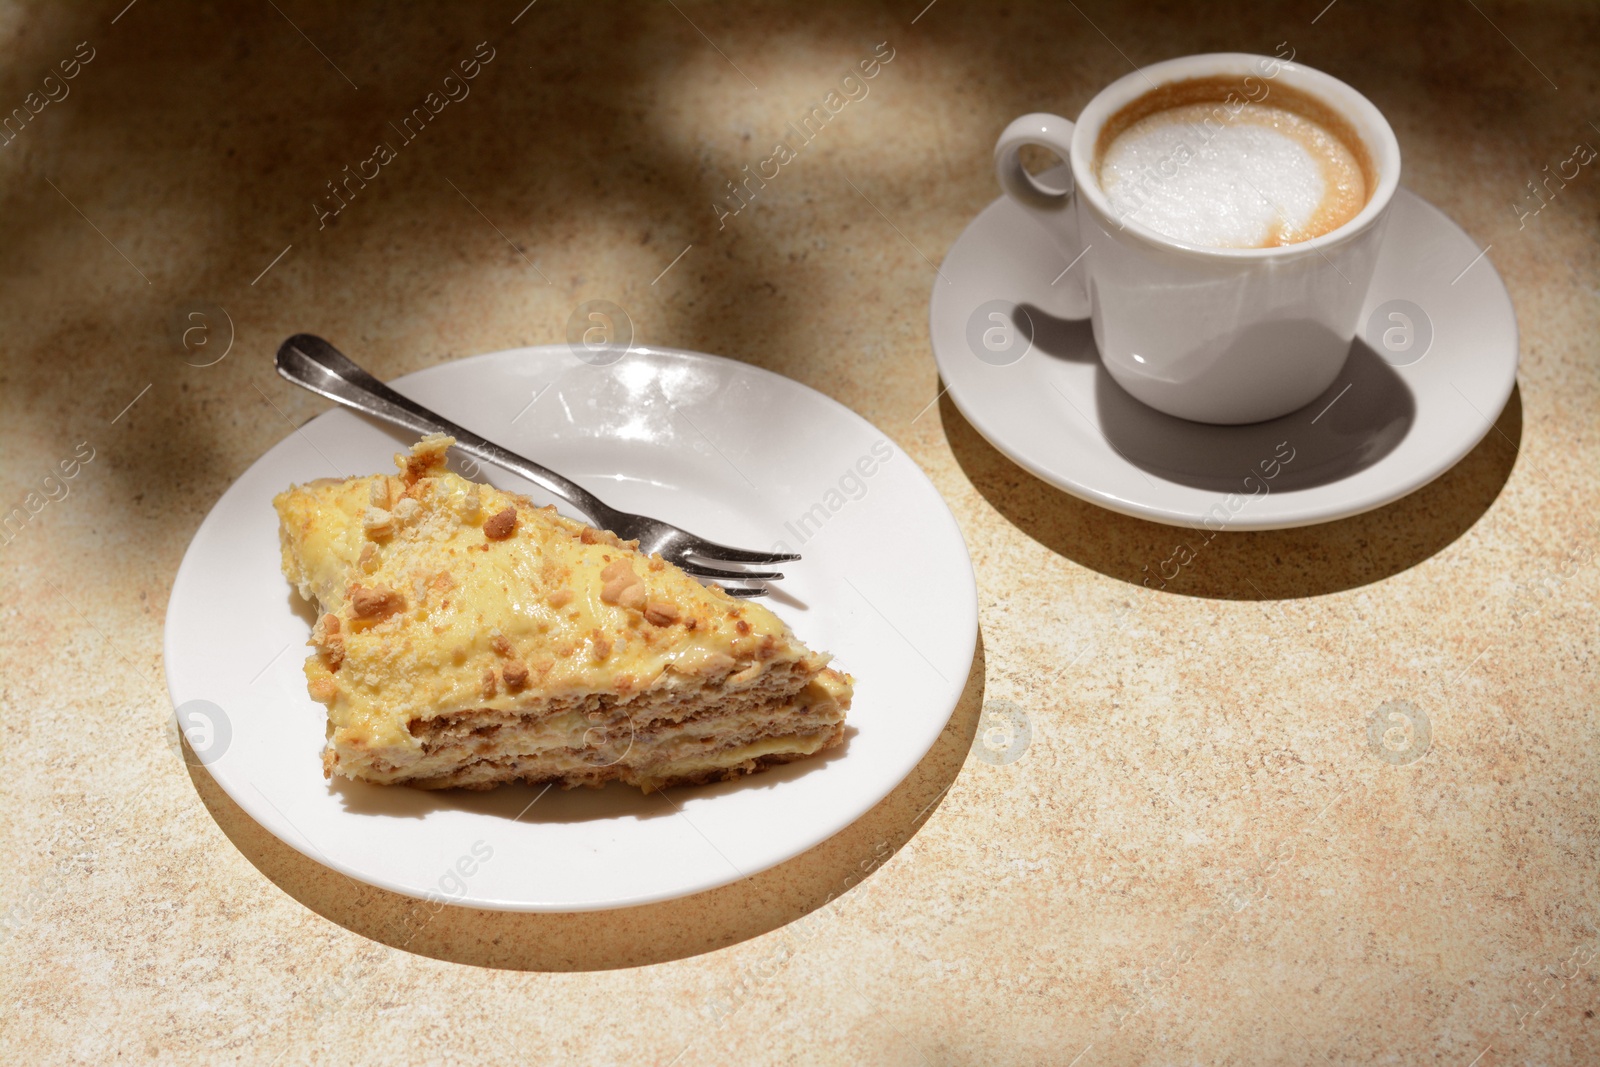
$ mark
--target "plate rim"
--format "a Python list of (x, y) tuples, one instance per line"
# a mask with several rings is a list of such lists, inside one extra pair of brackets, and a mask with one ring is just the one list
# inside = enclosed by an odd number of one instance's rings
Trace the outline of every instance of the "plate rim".
[[(976, 574), (969, 545), (952, 509), (929, 475), (889, 433), (835, 398), (799, 380), (738, 359), (672, 346), (633, 344), (623, 349), (624, 355), (677, 358), (717, 366), (719, 376), (741, 372), (776, 381), (780, 388), (796, 388), (832, 406), (836, 413), (889, 440), (907, 460), (908, 474), (940, 504), (939, 516), (961, 551), (965, 580), (954, 583), (966, 599), (961, 617), (971, 621), (960, 629), (963, 666), (948, 682), (949, 706), (934, 726), (930, 715), (926, 743), (892, 776), (886, 775), (862, 792), (853, 815), (836, 825), (827, 821), (798, 833), (775, 860), (698, 879), (693, 884), (575, 903), (464, 896), (445, 903), (484, 910), (560, 914), (614, 910), (688, 898), (738, 882), (792, 861), (854, 825), (903, 784), (932, 751), (956, 711), (975, 665), (980, 626)], [(255, 782), (230, 783), (207, 763), (180, 755), (189, 772), (203, 771), (256, 825), (309, 860), (356, 881), (414, 899), (433, 900), (414, 889), (364, 871), (321, 852), (293, 826), (284, 834), (264, 812), (272, 806), (248, 795)], [(176, 715), (178, 679), (168, 667), (174, 660), (174, 620), (180, 598), (172, 594), (199, 563), (194, 555), (197, 543), (218, 518), (218, 506), (234, 487), (254, 473), (275, 451), (314, 422), (345, 409), (330, 401), (328, 407), (291, 429), (262, 452), (221, 491), (195, 529), (169, 585), (169, 601), (163, 619), (162, 662), (168, 698)], [(401, 387), (412, 380), (444, 370), (518, 356), (575, 358), (570, 345), (559, 342), (494, 350), (434, 363), (387, 381)]]

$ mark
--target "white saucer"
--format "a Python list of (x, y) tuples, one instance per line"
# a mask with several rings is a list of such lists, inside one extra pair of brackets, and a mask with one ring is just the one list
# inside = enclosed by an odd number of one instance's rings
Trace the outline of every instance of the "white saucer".
[(1075, 299), (1061, 278), (1076, 252), (1007, 197), (994, 201), (966, 228), (945, 258), (933, 286), (929, 329), (940, 374), (956, 407), (994, 447), (1045, 482), (1111, 510), (1174, 525), (1244, 530), (1284, 528), (1333, 520), (1382, 506), (1421, 487), (1455, 464), (1487, 433), (1512, 392), (1519, 361), (1515, 313), (1502, 281), (1478, 245), (1437, 209), (1403, 188), (1396, 193), (1382, 256), (1363, 312), (1363, 328), (1342, 374), (1324, 395), (1294, 414), (1245, 427), (1205, 425), (1164, 415), (1131, 398), (1103, 370), (1087, 321), (1068, 321)]
[[(624, 786), (567, 792), (511, 786), (488, 793), (430, 792), (323, 780), (320, 761), (325, 715), (308, 696), (301, 671), (311, 615), (281, 575), (273, 495), (294, 482), (388, 470), (411, 439), (338, 408), (315, 418), (264, 455), (218, 501), (193, 538), (176, 578), (166, 621), (165, 666), (179, 720), (215, 780), (251, 817), (297, 850), (354, 878), (401, 893), (493, 909), (567, 911), (608, 908), (673, 898), (722, 885), (794, 857), (851, 824), (892, 790), (930, 750), (956, 705), (973, 659), (978, 625), (972, 567), (958, 525), (926, 475), (882, 433), (842, 405), (792, 380), (737, 362), (691, 352), (636, 348), (610, 366), (589, 365), (560, 345), (495, 353), (436, 366), (391, 384), (446, 416), (566, 474), (617, 506), (652, 514), (724, 543), (766, 550), (781, 540), (803, 555), (764, 603), (857, 680), (846, 744), (826, 757), (790, 764), (738, 781), (647, 796)], [(482, 474), (500, 487), (528, 492), (531, 486), (494, 468)]]

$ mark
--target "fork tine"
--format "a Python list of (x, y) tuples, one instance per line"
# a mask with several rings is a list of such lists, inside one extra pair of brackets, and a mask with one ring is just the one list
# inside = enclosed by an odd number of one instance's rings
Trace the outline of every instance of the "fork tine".
[(683, 570), (695, 576), (707, 578), (740, 581), (760, 581), (779, 580), (784, 577), (782, 573), (773, 571), (743, 571), (715, 568), (692, 562), (687, 562), (680, 565)]
[(767, 591), (764, 587), (756, 586), (758, 587), (735, 587), (729, 588), (725, 587), (723, 591), (729, 596), (737, 598), (753, 598), (766, 595)]
[(690, 555), (731, 563), (772, 564), (797, 561), (801, 559), (800, 554), (788, 553), (761, 553), (727, 546), (705, 540), (691, 535), (690, 542), (683, 547), (682, 551)]

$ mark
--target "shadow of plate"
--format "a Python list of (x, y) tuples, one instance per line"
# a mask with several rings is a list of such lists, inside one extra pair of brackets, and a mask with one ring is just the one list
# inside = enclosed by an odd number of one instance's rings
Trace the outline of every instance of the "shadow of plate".
[[(912, 838), (941, 803), (972, 749), (983, 704), (986, 659), (980, 632), (970, 675), (955, 709), (932, 749), (891, 793), (849, 827), (797, 857), (729, 885), (679, 899), (617, 910), (565, 913), (506, 912), (427, 902), (360, 883), (299, 853), (257, 824), (216, 784), (185, 744), (186, 765), (197, 793), (225, 835), (260, 872), (290, 896), (328, 920), (379, 943), (432, 958), (481, 967), (548, 972), (595, 971), (643, 966), (699, 955), (760, 936), (826, 907), (839, 908)], [(804, 941), (818, 935), (817, 927), (808, 922)], [(816, 916), (826, 924), (830, 911)]]

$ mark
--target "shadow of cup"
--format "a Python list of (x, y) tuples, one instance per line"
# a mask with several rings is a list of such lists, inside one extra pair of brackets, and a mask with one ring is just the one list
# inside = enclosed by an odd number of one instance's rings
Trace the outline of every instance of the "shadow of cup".
[(1368, 468), (1390, 453), (1406, 437), (1416, 417), (1416, 403), (1408, 387), (1394, 368), (1360, 339), (1356, 340), (1336, 381), (1324, 393), (1300, 409), (1279, 418), (1246, 425), (1215, 425), (1191, 421), (1162, 413), (1134, 398), (1119, 386), (1101, 364), (1088, 320), (1062, 320), (1035, 306), (1019, 305), (1016, 314), (1030, 322), (1034, 349), (1048, 358), (1096, 365), (1095, 400), (1100, 427), (1110, 445), (1128, 462), (1165, 480), (1218, 493), (1249, 492), (1241, 483), (1255, 475), (1263, 457), (1273, 457), (1280, 442), (1291, 441), (1296, 459), (1273, 477), (1273, 492), (1326, 486)]
[[(946, 393), (940, 401), (941, 419), (953, 453), (974, 487), (1009, 521), (1051, 551), (1109, 577), (1174, 594), (1223, 599), (1292, 599), (1352, 589), (1397, 574), (1433, 556), (1468, 530), (1490, 508), (1513, 469), (1523, 433), (1520, 390), (1515, 388), (1492, 428), (1471, 452), (1433, 482), (1382, 508), (1341, 520), (1284, 530), (1214, 532), (1161, 524), (1113, 512), (1065, 493), (1017, 467), (976, 432)], [(1416, 403), (1390, 366), (1359, 340), (1339, 381), (1320, 398), (1293, 414), (1295, 461), (1281, 468), (1273, 492), (1330, 484), (1372, 465), (1394, 449), (1413, 423)], [(1095, 399), (1107, 438), (1129, 462), (1161, 478), (1222, 493), (1251, 491), (1243, 483), (1285, 437), (1284, 419), (1237, 427), (1211, 426), (1167, 416), (1132, 399), (1100, 367)], [(1047, 358), (1098, 362), (1087, 323), (1055, 319), (1036, 308), (1026, 308), (1035, 329), (1034, 344)], [(1171, 580), (1156, 576), (1163, 560), (1194, 559)], [(1346, 383), (1354, 383), (1342, 401), (1334, 402)], [(1307, 426), (1307, 411), (1323, 413)], [(1363, 403), (1348, 403), (1360, 389)]]
[(1148, 472), (1177, 483), (1220, 493), (1249, 492), (1245, 480), (1259, 477), (1258, 464), (1286, 442), (1293, 446), (1294, 461), (1282, 465), (1272, 484), (1273, 493), (1331, 485), (1373, 465), (1401, 444), (1417, 415), (1414, 397), (1398, 374), (1362, 341), (1355, 341), (1338, 380), (1312, 402), (1281, 418), (1240, 426), (1213, 425), (1176, 418), (1146, 406), (1124, 391), (1101, 366), (1096, 375), (1096, 401), (1102, 428), (1110, 444), (1130, 462)]

